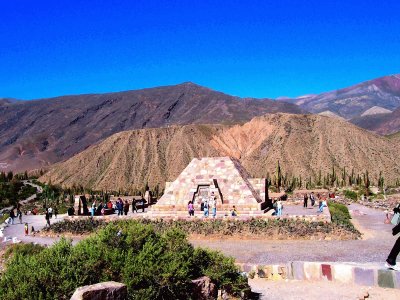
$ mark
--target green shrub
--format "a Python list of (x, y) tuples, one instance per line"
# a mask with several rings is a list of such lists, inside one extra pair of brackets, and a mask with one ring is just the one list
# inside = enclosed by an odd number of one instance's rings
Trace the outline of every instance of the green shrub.
[(339, 203), (329, 202), (328, 205), (330, 211), (332, 223), (333, 223), (357, 234), (360, 235), (359, 231), (358, 231), (350, 221), (351, 217), (349, 212), (347, 206)]
[(52, 247), (43, 249), (39, 251), (15, 251), (15, 255), (7, 262), (6, 269), (0, 280), (0, 299), (69, 299), (77, 287), (112, 280), (123, 282), (127, 285), (129, 297), (133, 299), (190, 299), (190, 281), (204, 275), (210, 276), (219, 288), (223, 288), (235, 295), (248, 290), (247, 279), (241, 276), (232, 258), (228, 258), (217, 252), (194, 248), (187, 240), (185, 234), (177, 228), (157, 232), (152, 225), (145, 224), (135, 221), (123, 221), (108, 224), (95, 235), (84, 240), (73, 246), (70, 240), (63, 239)]
[(357, 192), (349, 190), (345, 190), (344, 193), (345, 198), (350, 199), (355, 201), (358, 199), (358, 195)]

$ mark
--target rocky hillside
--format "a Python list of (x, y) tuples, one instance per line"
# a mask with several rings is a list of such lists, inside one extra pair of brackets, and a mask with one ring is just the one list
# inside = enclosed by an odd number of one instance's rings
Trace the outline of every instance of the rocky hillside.
[(400, 106), (400, 75), (391, 75), (368, 81), (346, 88), (324, 93), (317, 95), (309, 95), (292, 99), (285, 98), (284, 101), (294, 103), (307, 111), (314, 113), (326, 112), (328, 111), (336, 114), (348, 120), (359, 117), (370, 109), (376, 106), (382, 109), (386, 109), (392, 111)]
[(242, 125), (199, 125), (173, 126), (168, 128), (148, 129), (121, 132), (110, 137), (100, 144), (95, 145), (66, 161), (56, 165), (40, 180), (61, 184), (65, 186), (82, 185), (96, 189), (131, 190), (137, 187), (142, 187), (144, 182), (148, 182), (152, 186), (174, 180), (190, 161), (193, 157), (212, 156), (232, 156), (239, 159), (252, 176), (258, 177), (273, 173), (278, 159), (284, 172), (305, 178), (310, 176), (316, 177), (320, 169), (323, 173), (328, 173), (333, 165), (338, 169), (345, 167), (360, 173), (368, 170), (374, 179), (382, 171), (388, 181), (400, 177), (400, 166), (398, 141), (379, 136), (359, 128), (347, 122), (324, 116), (314, 115), (268, 114), (253, 119)]
[(7, 169), (19, 170), (34, 169), (67, 159), (94, 144), (118, 132), (131, 129), (163, 127), (176, 124), (230, 124), (246, 122), (252, 118), (267, 113), (283, 112), (294, 113), (304, 112), (297, 105), (265, 99), (242, 99), (211, 90), (192, 83), (185, 83), (177, 85), (115, 93), (68, 96), (32, 101), (20, 101), (12, 103), (5, 100), (0, 103), (0, 162), (2, 166), (7, 165)]

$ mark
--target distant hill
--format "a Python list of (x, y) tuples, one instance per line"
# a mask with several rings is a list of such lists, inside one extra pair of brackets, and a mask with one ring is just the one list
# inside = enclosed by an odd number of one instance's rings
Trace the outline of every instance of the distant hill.
[(242, 125), (196, 125), (174, 126), (163, 128), (126, 131), (113, 135), (102, 142), (93, 146), (64, 162), (54, 165), (41, 179), (66, 186), (81, 185), (95, 189), (115, 189), (131, 190), (147, 182), (153, 187), (158, 184), (164, 187), (165, 181), (173, 181), (194, 157), (211, 156), (231, 156), (239, 159), (250, 174), (255, 177), (266, 176), (267, 172), (273, 175), (278, 159), (285, 174), (300, 176), (304, 179), (310, 176), (315, 178), (320, 170), (326, 175), (334, 165), (338, 171), (345, 166), (349, 173), (353, 167), (356, 173), (369, 172), (375, 181), (381, 170), (384, 174), (387, 183), (400, 177), (400, 149), (397, 141), (376, 135), (339, 119), (316, 115), (268, 114), (253, 119)]
[(400, 106), (400, 75), (391, 75), (368, 81), (349, 87), (316, 95), (310, 95), (289, 99), (284, 97), (284, 101), (296, 104), (305, 110), (314, 113), (329, 111), (338, 115), (348, 120), (359, 117), (367, 111), (375, 106), (392, 111), (396, 109)]
[(0, 98), (0, 106), (7, 105), (15, 102), (19, 100), (17, 100), (12, 98)]
[(391, 134), (400, 131), (400, 108), (399, 108), (390, 113), (378, 114), (365, 116), (352, 119), (351, 122), (358, 126), (377, 133), (383, 135)]
[(302, 109), (293, 104), (265, 99), (240, 98), (221, 93), (192, 83), (184, 83), (177, 85), (114, 93), (67, 96), (31, 101), (24, 101), (12, 102), (4, 99), (0, 108), (0, 163), (9, 165), (11, 169), (19, 171), (40, 168), (67, 159), (94, 144), (118, 132), (131, 129), (164, 127), (179, 124), (229, 124), (242, 123), (248, 121), (255, 116), (276, 112), (303, 113)]

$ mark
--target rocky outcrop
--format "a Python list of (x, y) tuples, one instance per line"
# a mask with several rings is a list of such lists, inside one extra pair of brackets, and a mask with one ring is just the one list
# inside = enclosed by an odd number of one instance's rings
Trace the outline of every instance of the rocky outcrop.
[(204, 276), (197, 279), (191, 281), (192, 283), (192, 291), (193, 299), (198, 300), (208, 300), (217, 299), (218, 294), (218, 290), (216, 286), (211, 280), (208, 276)]
[(72, 296), (70, 300), (124, 300), (128, 299), (127, 290), (127, 286), (124, 284), (112, 281), (108, 282), (104, 282), (92, 285), (84, 286), (77, 289)]

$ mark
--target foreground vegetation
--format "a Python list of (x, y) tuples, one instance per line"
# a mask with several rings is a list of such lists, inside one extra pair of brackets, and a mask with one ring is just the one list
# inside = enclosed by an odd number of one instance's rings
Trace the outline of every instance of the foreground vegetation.
[(342, 227), (346, 228), (350, 231), (360, 234), (359, 232), (354, 226), (351, 221), (351, 217), (348, 209), (346, 205), (338, 203), (335, 203), (330, 201), (328, 204), (331, 215), (331, 217), (332, 223)]
[(195, 248), (188, 242), (184, 233), (176, 228), (167, 229), (161, 232), (151, 225), (132, 221), (108, 224), (95, 235), (80, 242), (75, 246), (68, 240), (63, 239), (50, 248), (28, 245), (19, 245), (12, 253), (8, 253), (9, 258), (6, 264), (6, 270), (0, 279), (0, 299), (69, 299), (77, 287), (112, 280), (127, 284), (129, 299), (192, 299), (190, 281), (205, 275), (210, 277), (219, 289), (223, 289), (233, 295), (239, 295), (249, 291), (248, 280), (239, 273), (233, 259), (224, 256), (218, 252)]
[[(318, 237), (321, 238), (329, 237), (341, 239), (353, 239), (358, 238), (360, 234), (351, 223), (335, 217), (332, 223), (318, 222), (310, 222), (297, 219), (259, 219), (253, 218), (246, 220), (227, 219), (223, 220), (205, 220), (201, 219), (189, 220), (172, 220), (154, 219), (126, 220), (110, 221), (118, 226), (123, 225), (128, 227), (133, 223), (139, 223), (152, 226), (156, 232), (163, 233), (173, 228), (192, 234), (206, 235), (241, 236), (259, 237), (265, 236), (271, 239), (306, 239)], [(54, 224), (50, 229), (45, 229), (45, 231), (50, 231), (56, 234), (71, 233), (75, 235), (88, 234), (107, 225), (103, 220), (86, 218), (71, 221), (67, 220)]]

